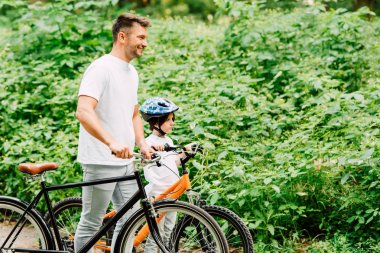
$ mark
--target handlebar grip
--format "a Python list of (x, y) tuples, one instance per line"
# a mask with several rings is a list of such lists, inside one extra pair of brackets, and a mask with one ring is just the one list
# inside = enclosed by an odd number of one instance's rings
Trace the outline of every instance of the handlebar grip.
[(164, 146), (164, 151), (169, 152), (169, 151), (173, 151), (178, 149), (178, 147), (174, 146), (173, 147), (171, 146), (167, 143), (165, 143)]
[(198, 151), (202, 152), (203, 151), (203, 147), (199, 144), (195, 143), (197, 144), (193, 144), (191, 148), (193, 152), (200, 152)]

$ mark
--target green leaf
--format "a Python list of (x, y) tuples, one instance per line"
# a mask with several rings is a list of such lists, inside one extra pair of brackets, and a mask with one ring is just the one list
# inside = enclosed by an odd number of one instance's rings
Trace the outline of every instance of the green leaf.
[(365, 160), (371, 157), (374, 152), (374, 148), (370, 148), (372, 149), (367, 149), (362, 157), (363, 160)]
[(272, 185), (272, 188), (276, 191), (274, 192), (280, 193), (280, 188), (278, 186), (274, 185)]
[(374, 216), (371, 216), (366, 222), (365, 224), (367, 224), (371, 222), (373, 220)]
[(347, 218), (347, 222), (351, 224), (356, 218), (355, 216), (351, 216), (348, 220)]
[(252, 229), (257, 229), (263, 221), (261, 220), (256, 220), (255, 223), (249, 223), (249, 228)]
[(274, 234), (274, 229), (273, 225), (269, 224), (268, 223), (267, 228), (268, 230), (273, 237)]
[(341, 179), (341, 184), (344, 185), (351, 175), (352, 174), (348, 173), (344, 175)]
[(272, 178), (265, 178), (264, 180), (264, 184), (267, 185), (271, 183), (272, 182)]
[(242, 166), (234, 166), (233, 169), (233, 174), (235, 177), (239, 177), (239, 178), (244, 175), (244, 171)]
[(10, 149), (11, 145), (9, 142), (4, 142), (2, 146), (3, 146), (4, 152), (6, 152)]
[(213, 205), (218, 201), (219, 197), (220, 197), (218, 193), (215, 193), (211, 196), (210, 201), (210, 205)]
[(217, 161), (221, 161), (223, 159), (227, 156), (228, 152), (229, 151), (225, 150), (219, 154), (217, 158)]
[(218, 139), (218, 137), (210, 133), (205, 132), (204, 134), (205, 136), (206, 137), (210, 139), (214, 140)]
[(196, 169), (201, 170), (203, 169), (203, 165), (202, 165), (198, 162), (195, 160), (194, 161), (193, 159), (192, 164)]
[(245, 199), (242, 199), (238, 201), (239, 206), (242, 207), (245, 203), (246, 202)]

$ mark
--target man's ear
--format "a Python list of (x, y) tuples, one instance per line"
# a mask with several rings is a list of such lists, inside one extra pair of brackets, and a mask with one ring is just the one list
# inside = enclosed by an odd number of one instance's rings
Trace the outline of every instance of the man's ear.
[(118, 40), (123, 43), (125, 42), (127, 38), (126, 37), (126, 33), (124, 32), (119, 32), (118, 35)]

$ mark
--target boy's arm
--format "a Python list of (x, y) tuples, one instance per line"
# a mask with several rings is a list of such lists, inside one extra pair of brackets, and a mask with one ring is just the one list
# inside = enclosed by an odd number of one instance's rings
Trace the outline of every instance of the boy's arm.
[[(176, 164), (178, 167), (181, 163), (180, 160), (181, 158), (185, 158), (186, 156), (187, 155), (183, 152), (177, 155)], [(197, 143), (194, 142), (189, 144), (188, 144), (183, 147), (187, 150), (185, 151), (190, 151), (192, 150), (192, 146)]]

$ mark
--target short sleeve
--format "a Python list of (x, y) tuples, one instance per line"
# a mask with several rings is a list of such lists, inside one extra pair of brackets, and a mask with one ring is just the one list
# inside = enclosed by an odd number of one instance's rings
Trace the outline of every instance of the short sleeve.
[(109, 80), (109, 77), (105, 67), (100, 64), (98, 64), (92, 63), (85, 72), (81, 82), (79, 91), (78, 96), (79, 96), (83, 95), (92, 97), (94, 97), (98, 102), (105, 88), (108, 84)]

